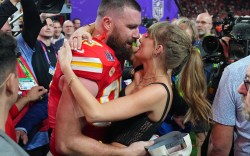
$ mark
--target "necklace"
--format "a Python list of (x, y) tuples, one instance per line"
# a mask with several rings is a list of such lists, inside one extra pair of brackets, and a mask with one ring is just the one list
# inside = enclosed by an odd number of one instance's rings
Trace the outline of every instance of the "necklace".
[(163, 77), (167, 75), (155, 75), (157, 76), (146, 77), (142, 77), (142, 79), (146, 80), (158, 77)]
[(138, 84), (135, 85), (138, 86), (146, 86), (152, 83), (154, 82), (149, 82), (144, 84), (140, 84), (144, 81), (142, 80), (148, 80), (158, 77), (163, 77), (167, 75), (155, 75), (157, 76), (148, 77), (144, 77), (140, 80)]

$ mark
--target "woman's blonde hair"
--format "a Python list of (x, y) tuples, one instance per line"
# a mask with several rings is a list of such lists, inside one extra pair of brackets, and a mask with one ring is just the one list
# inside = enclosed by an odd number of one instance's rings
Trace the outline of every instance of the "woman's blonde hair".
[(149, 27), (148, 32), (149, 36), (154, 39), (156, 45), (162, 45), (164, 50), (164, 61), (166, 69), (180, 69), (179, 79), (177, 88), (179, 92), (183, 94), (183, 98), (188, 103), (189, 109), (186, 115), (186, 121), (190, 121), (194, 123), (199, 120), (209, 122), (209, 118), (211, 114), (211, 108), (210, 104), (206, 98), (207, 93), (207, 89), (202, 59), (201, 59), (200, 55), (192, 45), (190, 37), (182, 30), (178, 26), (169, 24), (168, 22), (159, 22)]
[[(173, 24), (179, 26), (182, 30), (191, 29), (192, 33), (192, 43), (194, 43), (198, 38), (198, 32), (194, 21), (189, 19), (186, 17), (181, 17), (175, 20), (170, 24)], [(180, 26), (183, 24), (185, 24), (187, 27), (185, 29), (182, 27)]]

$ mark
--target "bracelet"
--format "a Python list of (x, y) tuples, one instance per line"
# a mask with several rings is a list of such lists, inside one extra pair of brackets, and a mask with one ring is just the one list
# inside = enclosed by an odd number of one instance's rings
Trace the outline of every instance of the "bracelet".
[(69, 88), (73, 80), (77, 78), (76, 76), (73, 76), (70, 80), (68, 84)]

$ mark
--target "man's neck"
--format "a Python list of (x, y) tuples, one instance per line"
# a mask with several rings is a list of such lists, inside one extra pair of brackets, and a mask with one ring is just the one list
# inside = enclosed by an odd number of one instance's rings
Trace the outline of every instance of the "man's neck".
[(71, 35), (65, 35), (65, 37), (64, 38), (68, 40), (70, 39)]
[(199, 35), (199, 40), (204, 39), (202, 38), (206, 35)]
[(53, 36), (53, 39), (57, 39), (61, 36), (60, 35), (58, 36)]
[[(93, 32), (92, 31), (92, 35), (93, 37), (103, 35), (105, 32), (103, 28), (102, 27), (101, 23), (97, 20), (95, 22), (95, 28)], [(103, 41), (106, 43), (107, 41), (107, 36)]]
[(5, 126), (7, 119), (10, 108), (10, 106), (5, 103), (7, 103), (6, 100), (1, 98), (0, 107), (0, 129), (4, 131), (5, 133)]
[(211, 35), (211, 33), (206, 33), (208, 34), (199, 35), (199, 38), (200, 40), (207, 36)]
[(50, 46), (51, 44), (51, 38), (47, 38), (40, 36), (38, 36), (38, 40), (42, 41), (46, 46)]

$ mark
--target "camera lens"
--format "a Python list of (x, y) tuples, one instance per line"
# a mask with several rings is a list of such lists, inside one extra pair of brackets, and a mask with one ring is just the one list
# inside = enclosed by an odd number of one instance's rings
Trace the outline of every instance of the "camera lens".
[(211, 54), (217, 51), (219, 47), (220, 43), (218, 38), (213, 36), (207, 36), (203, 39), (202, 44), (202, 46), (205, 52), (209, 54)]
[(236, 40), (231, 40), (230, 42), (229, 49), (230, 53), (230, 57), (242, 58), (246, 56), (247, 55), (245, 50), (246, 44), (245, 42), (247, 41), (239, 40), (240, 41)]

